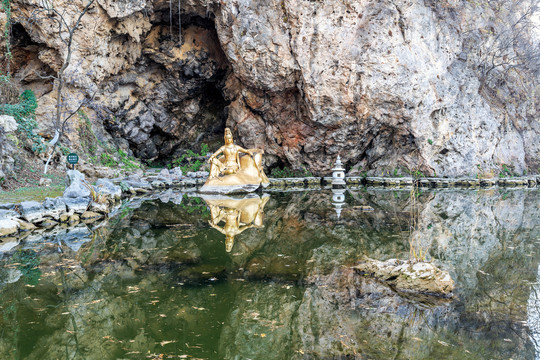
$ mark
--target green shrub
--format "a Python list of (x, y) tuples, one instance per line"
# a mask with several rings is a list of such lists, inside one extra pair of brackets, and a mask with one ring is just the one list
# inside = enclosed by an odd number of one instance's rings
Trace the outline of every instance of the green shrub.
[[(198, 157), (205, 157), (210, 152), (207, 144), (203, 143), (201, 147), (200, 153), (198, 154), (193, 151), (189, 149), (180, 157), (174, 160), (166, 166), (170, 169), (174, 167), (180, 167), (183, 173), (190, 172), (200, 171), (204, 163)], [(196, 157), (198, 159), (192, 159)]]
[(18, 124), (18, 129), (17, 131), (28, 139), (32, 141), (32, 151), (39, 154), (45, 152), (46, 148), (46, 144), (44, 142), (42, 137), (34, 133), (34, 131), (38, 125), (35, 118), (35, 114), (38, 104), (34, 93), (30, 90), (26, 90), (19, 96), (19, 103), (15, 104), (0, 104), (0, 114), (13, 116)]
[(283, 167), (285, 168), (276, 168), (272, 169), (270, 173), (270, 177), (277, 178), (286, 178), (307, 177), (311, 177), (313, 176), (311, 172), (304, 167), (303, 167), (299, 169), (291, 169), (287, 167)]

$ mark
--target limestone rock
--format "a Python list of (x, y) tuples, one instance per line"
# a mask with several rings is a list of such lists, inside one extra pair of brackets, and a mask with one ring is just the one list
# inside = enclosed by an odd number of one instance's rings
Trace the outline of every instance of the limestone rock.
[(147, 5), (147, 1), (145, 0), (98, 0), (98, 3), (106, 10), (108, 15), (112, 18), (123, 18), (131, 15), (144, 9)]
[(95, 186), (97, 194), (103, 194), (109, 197), (114, 200), (120, 200), (122, 195), (122, 191), (120, 187), (121, 186), (116, 185), (109, 180), (105, 179), (98, 179)]
[(18, 127), (18, 125), (14, 117), (7, 115), (0, 115), (0, 128), (3, 128), (6, 133), (14, 132)]
[(3, 237), (11, 235), (18, 233), (18, 230), (20, 226), (18, 222), (16, 220), (6, 219), (1, 219), (0, 222), (0, 237)]
[(82, 214), (86, 211), (90, 203), (91, 199), (88, 197), (77, 197), (73, 198), (65, 197), (64, 196), (63, 201), (66, 205), (69, 212), (72, 213)]
[(99, 213), (104, 214), (110, 213), (109, 212), (109, 207), (108, 203), (101, 203), (91, 202), (89, 209), (90, 211)]
[(28, 221), (32, 223), (43, 221), (47, 215), (45, 209), (40, 202), (33, 201), (25, 201), (20, 204), (20, 210), (23, 217)]
[(91, 193), (90, 189), (88, 187), (85, 182), (85, 175), (76, 170), (68, 170), (67, 174), (68, 178), (68, 186), (65, 190), (63, 196), (67, 198), (90, 197)]
[(44, 207), (46, 211), (46, 215), (51, 217), (56, 220), (59, 220), (61, 215), (65, 213), (66, 213), (66, 205), (63, 200), (62, 198), (47, 198), (43, 204), (43, 208)]
[(0, 220), (9, 219), (9, 220), (13, 220), (19, 218), (20, 216), (18, 213), (12, 210), (0, 210)]
[(25, 231), (31, 231), (37, 228), (34, 224), (27, 222), (24, 221), (20, 219), (15, 220), (19, 223), (19, 227), (20, 231), (24, 232)]
[(42, 186), (47, 187), (51, 185), (52, 181), (50, 178), (46, 178), (42, 177), (39, 181), (39, 185)]
[(181, 180), (183, 176), (183, 173), (180, 167), (175, 167), (170, 170), (170, 173), (172, 180)]
[(363, 274), (373, 277), (389, 284), (398, 290), (447, 296), (451, 294), (454, 289), (454, 282), (448, 272), (441, 270), (432, 264), (425, 262), (415, 262), (392, 259), (384, 262), (366, 258), (352, 268)]
[(96, 220), (103, 217), (103, 215), (92, 211), (86, 211), (80, 216), (81, 220), (86, 221), (92, 220)]

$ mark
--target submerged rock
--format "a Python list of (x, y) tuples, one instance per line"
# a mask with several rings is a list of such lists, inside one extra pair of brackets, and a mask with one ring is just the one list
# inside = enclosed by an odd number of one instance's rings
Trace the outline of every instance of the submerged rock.
[(441, 270), (431, 263), (425, 262), (416, 262), (393, 259), (384, 262), (367, 258), (351, 268), (362, 274), (371, 276), (394, 287), (399, 291), (424, 293), (445, 296), (450, 296), (454, 288), (454, 282), (447, 271)]

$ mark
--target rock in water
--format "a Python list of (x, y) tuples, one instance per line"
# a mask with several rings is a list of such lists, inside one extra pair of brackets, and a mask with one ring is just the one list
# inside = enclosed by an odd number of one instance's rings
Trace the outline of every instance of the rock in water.
[(384, 262), (368, 258), (366, 258), (358, 264), (352, 267), (358, 272), (375, 278), (390, 285), (399, 291), (424, 293), (441, 296), (450, 296), (454, 288), (454, 282), (447, 271), (441, 270), (431, 263), (425, 262), (415, 262), (392, 259)]

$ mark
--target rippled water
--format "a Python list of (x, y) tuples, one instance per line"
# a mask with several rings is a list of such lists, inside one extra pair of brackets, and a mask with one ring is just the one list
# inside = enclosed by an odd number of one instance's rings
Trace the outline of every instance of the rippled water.
[[(249, 359), (355, 358), (364, 359), (536, 359), (540, 350), (540, 297), (539, 292), (540, 194), (537, 190), (443, 191), (421, 193), (413, 246), (427, 253), (427, 258), (452, 274), (457, 286), (454, 299), (445, 300), (401, 294), (368, 278), (353, 279), (344, 269), (365, 255), (377, 259), (410, 258), (410, 201), (408, 191), (363, 190), (347, 192), (341, 216), (337, 217), (330, 192), (272, 193), (240, 202), (201, 198), (194, 194), (174, 194), (157, 199), (127, 203), (106, 223), (32, 234), (19, 243), (1, 244), (0, 261), (0, 359), (123, 359), (164, 358)], [(225, 237), (234, 233), (234, 239), (227, 248)]]

